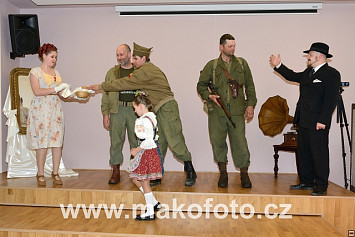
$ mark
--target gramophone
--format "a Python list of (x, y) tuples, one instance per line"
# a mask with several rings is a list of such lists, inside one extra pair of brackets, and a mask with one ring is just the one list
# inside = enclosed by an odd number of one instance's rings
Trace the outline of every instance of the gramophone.
[[(293, 117), (289, 115), (289, 108), (286, 100), (278, 95), (268, 98), (261, 108), (258, 116), (259, 124), (259, 128), (262, 130), (263, 134), (272, 137), (276, 135), (281, 133), (286, 125), (286, 124), (293, 123)], [(297, 145), (297, 137), (296, 128), (295, 124), (290, 129), (294, 131), (287, 132), (284, 136), (284, 143), (291, 145)]]
[[(267, 100), (262, 106), (258, 116), (259, 123), (259, 127), (265, 135), (273, 137), (278, 134), (282, 132), (287, 123), (293, 123), (293, 117), (289, 115), (289, 109), (286, 100), (278, 95), (277, 96), (269, 97)], [(288, 132), (284, 134), (284, 142), (279, 145), (273, 145), (274, 149), (274, 175), (276, 179), (277, 177), (279, 168), (278, 167), (278, 160), (279, 158), (278, 151), (288, 151), (295, 152), (296, 158), (296, 164), (298, 159), (297, 148), (297, 138), (296, 127), (295, 125), (290, 129), (295, 131), (293, 132)]]

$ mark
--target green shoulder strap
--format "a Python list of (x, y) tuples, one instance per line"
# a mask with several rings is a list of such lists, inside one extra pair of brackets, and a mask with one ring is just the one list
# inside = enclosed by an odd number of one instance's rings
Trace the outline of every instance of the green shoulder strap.
[(236, 57), (239, 63), (241, 64), (242, 68), (242, 72), (244, 72), (244, 68), (242, 60), (240, 57)]
[(215, 85), (215, 71), (217, 66), (218, 58), (214, 60), (213, 69), (213, 85)]

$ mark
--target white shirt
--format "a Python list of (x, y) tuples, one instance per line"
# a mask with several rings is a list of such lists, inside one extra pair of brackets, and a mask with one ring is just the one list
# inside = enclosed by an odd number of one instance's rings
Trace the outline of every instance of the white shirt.
[[(157, 122), (155, 114), (152, 112), (148, 112), (143, 115), (135, 121), (135, 130), (136, 136), (140, 139), (145, 140), (141, 142), (140, 147), (143, 149), (152, 149), (157, 147), (157, 146), (154, 139), (154, 129), (152, 123), (153, 121), (154, 126), (157, 126)], [(155, 137), (156, 141), (158, 139), (158, 135), (156, 135)], [(149, 117), (150, 119), (146, 118)]]
[(323, 63), (323, 64), (316, 66), (318, 67), (312, 68), (314, 69), (314, 73), (320, 68), (327, 63)]

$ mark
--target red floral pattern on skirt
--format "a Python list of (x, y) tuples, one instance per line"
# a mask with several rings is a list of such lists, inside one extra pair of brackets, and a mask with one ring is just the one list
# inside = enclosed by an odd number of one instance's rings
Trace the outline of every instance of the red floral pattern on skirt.
[(141, 158), (139, 165), (135, 170), (131, 172), (129, 176), (130, 178), (134, 178), (138, 180), (147, 180), (147, 179), (151, 180), (158, 179), (162, 177), (162, 170), (160, 157), (158, 152), (156, 148), (152, 149), (149, 149), (145, 150)]

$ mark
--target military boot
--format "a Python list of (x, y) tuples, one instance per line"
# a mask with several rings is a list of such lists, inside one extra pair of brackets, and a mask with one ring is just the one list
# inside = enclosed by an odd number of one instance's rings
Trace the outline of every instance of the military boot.
[(249, 178), (248, 173), (248, 167), (244, 167), (246, 168), (240, 168), (240, 174), (241, 182), (241, 186), (244, 188), (251, 188), (252, 186), (252, 184)]
[(113, 172), (111, 178), (110, 178), (108, 183), (111, 184), (116, 184), (120, 182), (120, 164), (116, 165), (112, 165), (112, 168)]
[(218, 183), (218, 187), (222, 187), (223, 188), (228, 186), (228, 176), (226, 167), (226, 163), (224, 162), (218, 162), (218, 165), (220, 173), (220, 177)]
[(185, 187), (186, 186), (193, 186), (195, 184), (197, 176), (191, 161), (184, 161), (184, 170), (186, 173)]

